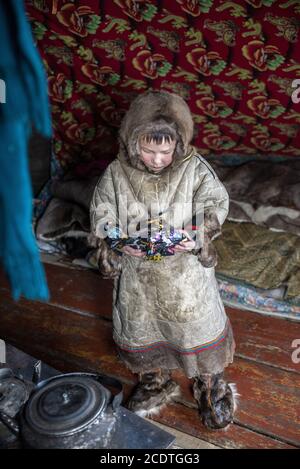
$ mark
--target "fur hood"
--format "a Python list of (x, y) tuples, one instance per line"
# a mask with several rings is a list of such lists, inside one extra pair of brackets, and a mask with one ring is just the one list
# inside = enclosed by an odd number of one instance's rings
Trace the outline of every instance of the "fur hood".
[(146, 167), (140, 159), (138, 152), (138, 139), (141, 134), (154, 130), (168, 129), (177, 141), (176, 147), (172, 164), (161, 172), (165, 172), (171, 168), (177, 167), (191, 150), (190, 143), (193, 137), (194, 126), (190, 110), (187, 104), (180, 96), (163, 91), (150, 90), (138, 96), (131, 104), (129, 109), (124, 117), (120, 128), (119, 135), (120, 150), (118, 157), (120, 161), (143, 171), (148, 171)]

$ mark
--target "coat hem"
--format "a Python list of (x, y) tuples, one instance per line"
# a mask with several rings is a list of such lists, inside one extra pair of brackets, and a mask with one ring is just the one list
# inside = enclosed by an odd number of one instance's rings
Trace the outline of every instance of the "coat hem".
[(119, 356), (127, 368), (133, 373), (147, 373), (159, 368), (163, 370), (173, 370), (180, 369), (189, 378), (195, 378), (205, 374), (215, 374), (222, 373), (227, 366), (233, 362), (236, 345), (233, 336), (231, 325), (229, 320), (224, 330), (225, 338), (213, 349), (208, 349), (204, 350), (200, 353), (185, 355), (171, 349), (160, 347), (155, 349), (151, 349), (145, 352), (135, 353), (129, 352), (121, 347), (116, 343)]

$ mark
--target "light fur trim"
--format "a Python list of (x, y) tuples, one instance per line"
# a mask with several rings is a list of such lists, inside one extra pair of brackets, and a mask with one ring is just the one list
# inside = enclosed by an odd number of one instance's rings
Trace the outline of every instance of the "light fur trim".
[(234, 411), (234, 413), (237, 409), (239, 402), (239, 397), (242, 395), (237, 392), (237, 387), (236, 383), (228, 383), (228, 385), (230, 388), (232, 392), (233, 397)]
[(175, 388), (171, 393), (166, 396), (165, 397), (165, 402), (160, 405), (153, 406), (151, 409), (146, 409), (148, 410), (141, 409), (137, 411), (133, 412), (137, 415), (141, 417), (150, 417), (158, 415), (169, 403), (179, 398), (181, 394), (180, 388), (181, 387), (177, 384)]

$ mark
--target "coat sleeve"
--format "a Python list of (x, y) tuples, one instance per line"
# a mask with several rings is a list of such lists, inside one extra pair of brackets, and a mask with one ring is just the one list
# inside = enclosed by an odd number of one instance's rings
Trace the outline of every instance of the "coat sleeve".
[(90, 213), (91, 231), (96, 237), (104, 239), (107, 237), (107, 233), (106, 229), (108, 224), (115, 227), (118, 225), (117, 205), (112, 167), (113, 163), (111, 163), (100, 178), (96, 185), (92, 198), (90, 208)]
[(108, 278), (112, 279), (117, 278), (120, 274), (122, 266), (120, 260), (121, 252), (114, 252), (114, 249), (110, 248), (107, 227), (113, 228), (118, 226), (118, 212), (114, 173), (112, 163), (111, 163), (97, 183), (92, 198), (90, 208), (90, 216), (92, 239), (94, 235), (95, 248), (97, 246), (97, 252), (96, 257), (99, 269), (104, 278)]
[(197, 211), (199, 208), (204, 214), (204, 222), (205, 230), (210, 239), (216, 238), (221, 232), (221, 226), (224, 222), (227, 216), (229, 209), (229, 197), (226, 189), (219, 179), (215, 172), (203, 157), (197, 156), (199, 163), (196, 168), (196, 173), (193, 202)]

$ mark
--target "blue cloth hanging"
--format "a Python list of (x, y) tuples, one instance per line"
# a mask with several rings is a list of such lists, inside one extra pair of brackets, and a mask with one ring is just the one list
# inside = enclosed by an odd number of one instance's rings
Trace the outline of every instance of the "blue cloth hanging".
[(52, 133), (51, 118), (47, 89), (47, 80), (40, 57), (34, 43), (30, 26), (26, 18), (24, 5), (22, 0), (0, 0), (0, 42), (1, 46), (0, 63), (0, 79), (4, 80), (6, 103), (0, 103), (0, 260), (9, 279), (13, 298), (17, 299), (22, 295), (28, 299), (49, 300), (49, 293), (44, 270), (39, 258), (39, 254), (32, 227), (32, 191), (28, 163), (28, 140), (31, 134), (32, 124), (43, 136), (50, 137)]

